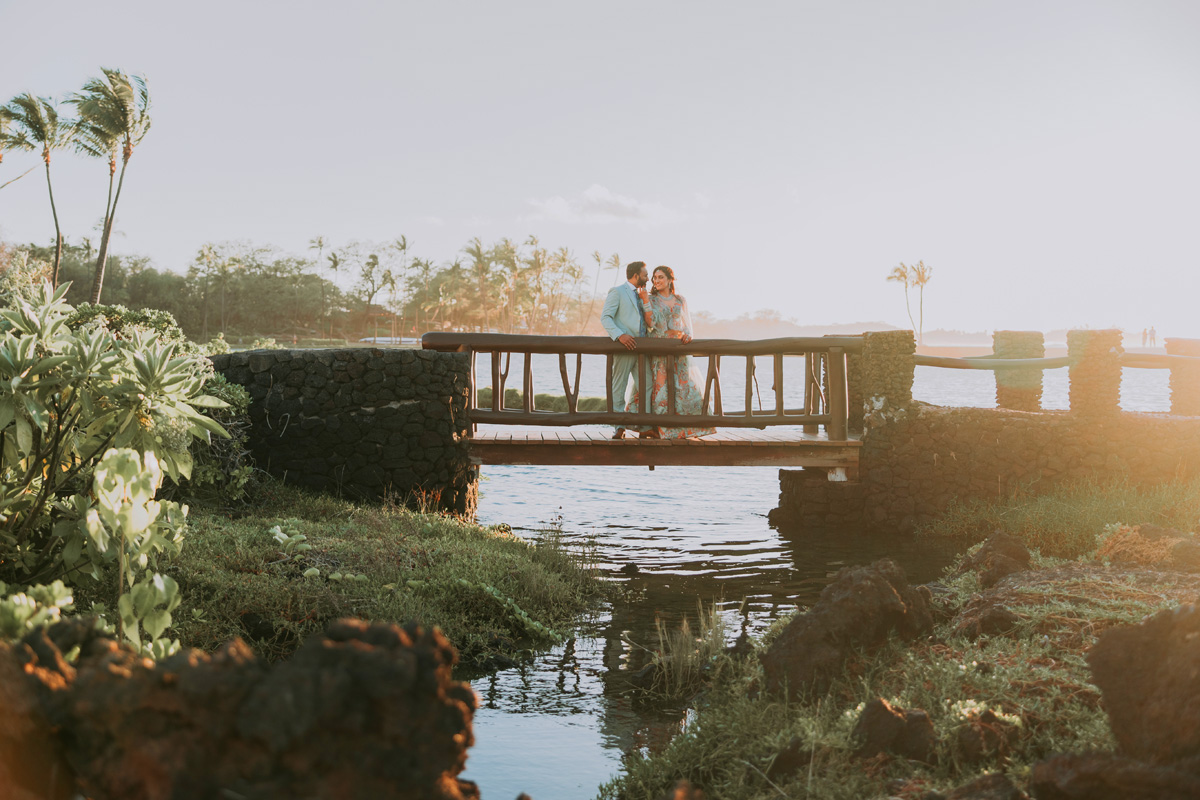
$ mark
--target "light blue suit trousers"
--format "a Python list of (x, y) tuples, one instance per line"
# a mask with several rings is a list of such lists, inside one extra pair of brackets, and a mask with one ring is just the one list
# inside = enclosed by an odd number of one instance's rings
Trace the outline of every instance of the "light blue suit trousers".
[[(632, 284), (627, 281), (609, 290), (601, 314), (601, 323), (608, 335), (615, 341), (624, 333), (636, 337), (644, 337), (646, 333), (645, 321), (640, 300)], [(614, 411), (623, 411), (627, 402), (628, 386), (631, 377), (636, 373), (638, 357), (634, 353), (614, 355), (611, 382), (614, 406)]]

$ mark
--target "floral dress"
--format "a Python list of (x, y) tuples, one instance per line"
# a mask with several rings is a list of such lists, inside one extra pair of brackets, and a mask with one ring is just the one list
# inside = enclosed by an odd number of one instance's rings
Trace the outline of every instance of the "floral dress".
[[(675, 413), (682, 415), (700, 415), (703, 411), (702, 378), (690, 355), (672, 356), (652, 356), (649, 360), (649, 368), (653, 381), (649, 407), (652, 413), (668, 414), (667, 359), (672, 357), (675, 362), (676, 405)], [(680, 338), (694, 335), (686, 301), (682, 296), (651, 294), (647, 308), (651, 317), (647, 334), (652, 338)], [(684, 428), (657, 427), (658, 434), (665, 439), (696, 437), (716, 433), (715, 428), (688, 427)], [(640, 391), (635, 391), (625, 410), (636, 413), (640, 407)]]

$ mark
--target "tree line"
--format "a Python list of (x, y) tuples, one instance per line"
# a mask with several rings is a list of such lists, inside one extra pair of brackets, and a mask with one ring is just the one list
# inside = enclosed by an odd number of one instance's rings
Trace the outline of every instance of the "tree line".
[[(229, 337), (271, 336), (286, 339), (355, 339), (372, 335), (413, 337), (431, 329), (572, 335), (598, 332), (603, 293), (622, 276), (619, 256), (593, 253), (590, 264), (583, 264), (567, 247), (549, 248), (532, 236), (520, 243), (507, 237), (487, 246), (477, 237), (466, 243), (453, 260), (439, 262), (416, 255), (406, 236), (382, 243), (353, 241), (336, 248), (325, 237), (316, 236), (303, 257), (269, 246), (240, 242), (203, 244), (184, 272), (160, 271), (145, 257), (114, 254), (108, 258), (104, 300), (107, 304), (170, 311), (190, 338), (203, 342), (218, 335)], [(76, 305), (93, 300), (91, 279), (98, 251), (90, 238), (48, 246), (0, 244), (0, 273), (14, 271), (18, 263), (25, 265), (26, 279), (50, 279), (57, 261), (59, 282), (71, 282), (66, 299)]]

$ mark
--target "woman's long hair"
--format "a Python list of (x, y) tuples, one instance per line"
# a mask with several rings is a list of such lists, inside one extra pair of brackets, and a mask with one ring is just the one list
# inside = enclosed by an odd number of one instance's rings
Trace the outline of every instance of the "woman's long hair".
[[(654, 269), (654, 273), (663, 272), (668, 280), (668, 294), (675, 295), (675, 276), (673, 270), (667, 266), (659, 266)], [(659, 294), (657, 288), (652, 286), (651, 293), (656, 295)]]

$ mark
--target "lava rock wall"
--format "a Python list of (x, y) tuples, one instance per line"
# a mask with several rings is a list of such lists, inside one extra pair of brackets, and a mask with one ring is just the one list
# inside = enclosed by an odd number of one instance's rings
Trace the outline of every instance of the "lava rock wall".
[(212, 356), (214, 367), (230, 381), (244, 386), (252, 396), (250, 448), (258, 467), (299, 486), (369, 501), (391, 496), (410, 505), (469, 515), (475, 511), (479, 470), (468, 462), (467, 437), (471, 425), (466, 412), (469, 362), (468, 355), (418, 350), (372, 348), (348, 348), (327, 350), (257, 350)]

